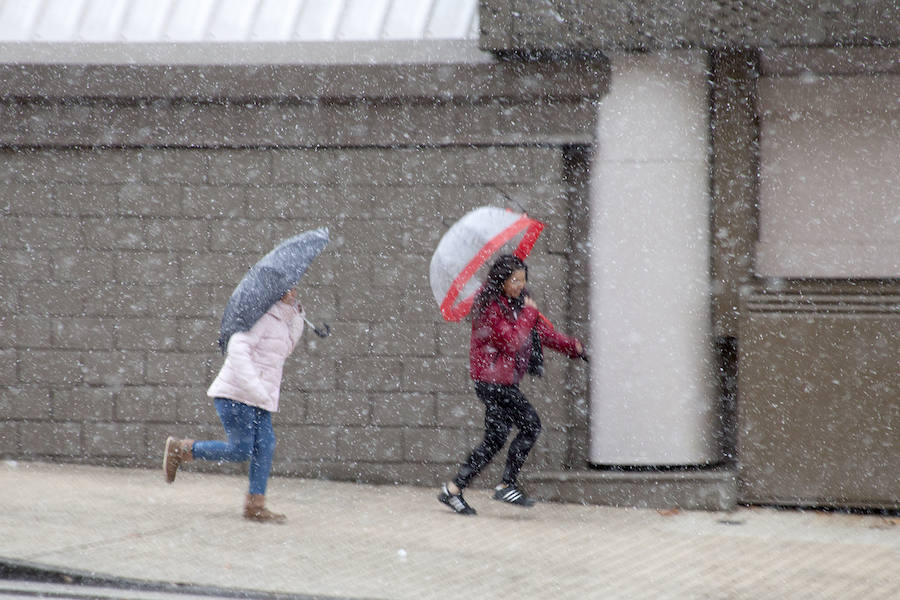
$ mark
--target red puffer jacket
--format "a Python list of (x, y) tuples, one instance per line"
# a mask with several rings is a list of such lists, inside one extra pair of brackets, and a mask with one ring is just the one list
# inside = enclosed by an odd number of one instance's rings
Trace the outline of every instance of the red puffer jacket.
[(531, 329), (537, 329), (543, 345), (573, 358), (579, 357), (576, 339), (557, 332), (550, 323), (534, 308), (525, 306), (516, 315), (508, 298), (501, 294), (497, 299), (486, 307), (480, 316), (473, 319), (470, 349), (470, 376), (476, 381), (506, 385), (516, 385), (525, 374), (531, 353)]

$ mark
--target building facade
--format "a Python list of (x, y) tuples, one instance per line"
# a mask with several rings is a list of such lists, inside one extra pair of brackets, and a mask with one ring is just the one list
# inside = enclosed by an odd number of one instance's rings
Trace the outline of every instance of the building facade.
[[(358, 32), (365, 18), (330, 25), (331, 38), (299, 26), (260, 41), (261, 25), (240, 39), (222, 42), (227, 21), (212, 19), (199, 35), (162, 23), (168, 41), (84, 43), (73, 33), (51, 42), (5, 35), (0, 56), (0, 220), (3, 260), (0, 275), (0, 455), (8, 458), (155, 467), (166, 434), (218, 437), (217, 417), (204, 393), (221, 360), (214, 350), (219, 316), (235, 282), (271, 245), (296, 231), (327, 224), (334, 241), (306, 276), (303, 302), (313, 319), (332, 324), (331, 339), (307, 338), (287, 365), (275, 472), (287, 475), (432, 485), (447, 475), (480, 435), (482, 415), (466, 375), (467, 327), (442, 322), (427, 282), (427, 262), (442, 232), (467, 210), (487, 203), (521, 209), (548, 225), (530, 261), (542, 308), (560, 328), (591, 341), (591, 369), (549, 355), (546, 378), (525, 384), (546, 425), (526, 474), (531, 488), (545, 498), (626, 505), (726, 508), (737, 502), (897, 507), (899, 495), (894, 429), (898, 416), (896, 320), (900, 311), (898, 97), (897, 8), (886, 2), (812, 6), (795, 2), (597, 2), (558, 0), (481, 0), (476, 25), (459, 14), (457, 39), (400, 39), (387, 13), (379, 40)], [(436, 1), (421, 23), (443, 10)]]
[[(620, 448), (634, 448), (620, 464), (668, 463), (672, 449), (682, 446), (678, 430), (689, 430), (724, 460), (720, 491), (727, 493), (728, 471), (733, 469), (737, 501), (782, 504), (896, 507), (900, 498), (895, 427), (898, 411), (897, 293), (900, 198), (897, 194), (900, 75), (896, 38), (900, 14), (892, 3), (708, 2), (592, 2), (482, 1), (482, 47), (503, 51), (560, 53), (602, 51), (611, 61), (610, 94), (600, 102), (592, 210), (595, 222), (592, 324), (595, 335), (618, 331), (597, 325), (620, 317), (633, 290), (647, 289), (658, 297), (641, 303), (660, 312), (676, 305), (663, 289), (680, 299), (703, 268), (687, 273), (684, 257), (672, 263), (664, 257), (676, 246), (689, 249), (708, 240), (708, 295), (712, 369), (694, 371), (694, 385), (717, 370), (718, 399), (705, 405), (677, 399), (683, 389), (660, 395), (670, 377), (655, 374), (655, 365), (677, 365), (671, 354), (685, 351), (666, 336), (673, 324), (648, 319), (618, 333), (608, 346), (626, 354), (625, 367), (597, 362), (592, 382), (595, 428), (616, 441), (599, 455), (616, 460)], [(636, 260), (630, 273), (616, 273), (605, 261), (645, 252), (655, 253), (664, 264)], [(601, 486), (588, 473), (562, 479), (573, 497)], [(704, 66), (706, 96), (684, 101), (697, 62)], [(703, 311), (703, 306), (684, 304), (665, 318), (690, 322)], [(628, 484), (652, 487), (666, 482), (638, 472), (629, 474)], [(620, 385), (629, 368), (634, 380), (642, 373), (658, 385)], [(667, 224), (680, 231), (680, 243), (661, 235)], [(693, 339), (690, 352), (703, 357), (704, 345)], [(704, 195), (709, 229), (699, 224)], [(695, 452), (698, 465), (710, 465), (708, 453)], [(698, 137), (708, 153), (689, 152)], [(646, 273), (662, 278), (677, 273), (658, 286)], [(625, 483), (617, 481), (604, 493), (613, 494)], [(698, 110), (705, 113), (705, 126), (696, 124)], [(714, 411), (712, 431), (704, 410)], [(624, 118), (632, 126), (616, 134)], [(653, 232), (648, 239), (633, 229)], [(604, 419), (615, 425), (604, 432)]]
[[(395, 39), (387, 26), (378, 39), (343, 34), (344, 39), (187, 40), (186, 26), (161, 21), (158, 30), (176, 41), (83, 40), (85, 15), (80, 30), (62, 27), (59, 40), (13, 39), (3, 43), (0, 139), (0, 225), (2, 231), (0, 423), (0, 455), (10, 459), (93, 463), (156, 468), (166, 434), (219, 438), (222, 433), (206, 389), (222, 361), (214, 345), (224, 304), (245, 270), (278, 241), (298, 231), (328, 225), (333, 241), (305, 276), (301, 300), (312, 319), (332, 325), (329, 339), (308, 335), (285, 367), (282, 409), (276, 416), (276, 474), (432, 485), (447, 477), (480, 437), (483, 415), (467, 375), (468, 325), (443, 322), (427, 281), (430, 256), (445, 229), (468, 210), (488, 204), (525, 211), (548, 224), (531, 260), (533, 282), (544, 311), (561, 328), (586, 338), (586, 249), (569, 235), (587, 226), (586, 176), (593, 136), (594, 102), (605, 91), (607, 66), (601, 59), (561, 63), (503, 60), (478, 48), (468, 20), (457, 39), (434, 39), (435, 20), (414, 39)], [(587, 437), (587, 371), (548, 357), (548, 377), (532, 386), (548, 426), (532, 468), (563, 469)], [(34, 31), (49, 32), (40, 14), (28, 22)], [(439, 15), (447, 2), (435, 2), (429, 16)], [(573, 311), (569, 289), (582, 291)], [(357, 32), (348, 24), (328, 31)]]

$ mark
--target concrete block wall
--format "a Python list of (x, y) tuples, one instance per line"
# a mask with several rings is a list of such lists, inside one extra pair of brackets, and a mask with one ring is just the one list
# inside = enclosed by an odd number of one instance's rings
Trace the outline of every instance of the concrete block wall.
[(898, 5), (888, 0), (873, 0), (863, 3), (849, 3), (839, 6), (833, 3), (788, 0), (780, 2), (748, 2), (741, 0), (691, 0), (675, 3), (656, 0), (633, 0), (629, 2), (616, 2), (608, 0), (480, 0), (481, 47), (493, 50), (507, 50), (528, 48), (560, 50), (591, 48), (640, 50), (697, 46), (738, 48), (788, 46), (892, 46), (897, 40)]
[[(282, 64), (284, 48), (250, 44), (244, 49), (257, 57), (272, 55), (273, 65), (232, 63), (220, 45), (185, 45), (178, 51), (197, 60), (177, 65), (157, 64), (154, 53), (136, 62), (131, 52), (116, 64), (116, 51), (75, 44), (59, 49), (64, 61), (0, 61), (5, 84), (0, 96), (0, 398), (0, 457), (157, 467), (166, 435), (221, 439), (221, 427), (205, 390), (222, 363), (215, 344), (223, 306), (241, 275), (278, 241), (299, 231), (327, 224), (333, 241), (304, 277), (302, 301), (313, 321), (331, 323), (333, 335), (323, 340), (308, 332), (285, 367), (282, 408), (276, 416), (276, 473), (369, 481), (433, 484), (448, 475), (480, 437), (483, 415), (467, 375), (468, 324), (443, 323), (427, 282), (430, 256), (444, 230), (468, 210), (488, 203), (520, 209), (548, 223), (531, 259), (533, 286), (544, 312), (562, 329), (585, 335), (586, 319), (572, 293), (584, 295), (583, 246), (570, 222), (584, 223), (585, 192), (570, 180), (572, 150), (593, 143), (594, 101), (607, 87), (608, 64), (604, 60), (499, 61), (454, 46), (420, 64)], [(545, 420), (545, 435), (528, 468), (559, 468), (585, 456), (587, 376), (562, 358), (549, 354), (546, 379), (524, 384)], [(223, 469), (194, 462), (191, 469)]]
[[(566, 219), (571, 194), (564, 181), (565, 161), (562, 145), (358, 146), (304, 147), (4, 146), (0, 155), (0, 457), (156, 467), (166, 435), (219, 439), (223, 435), (206, 389), (222, 362), (215, 346), (220, 316), (230, 292), (245, 270), (280, 239), (309, 228), (329, 225), (333, 241), (304, 278), (302, 300), (312, 320), (331, 323), (333, 336), (322, 340), (308, 332), (284, 369), (282, 411), (276, 415), (276, 473), (369, 481), (432, 484), (447, 475), (479, 438), (483, 414), (467, 376), (468, 325), (442, 322), (426, 276), (431, 253), (445, 228), (467, 210), (486, 204), (516, 205), (549, 224), (531, 259), (533, 287), (546, 314), (565, 331), (568, 322), (569, 236)], [(528, 468), (560, 468), (572, 453), (573, 403), (584, 403), (586, 383), (567, 385), (569, 366), (564, 358), (549, 354), (547, 378), (524, 386), (544, 419), (545, 433)], [(219, 467), (192, 463), (194, 469)]]

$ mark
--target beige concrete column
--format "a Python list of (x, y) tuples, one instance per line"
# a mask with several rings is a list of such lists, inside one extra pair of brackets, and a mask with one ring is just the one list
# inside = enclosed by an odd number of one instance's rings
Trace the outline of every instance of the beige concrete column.
[(701, 464), (718, 461), (719, 453), (712, 426), (715, 409), (710, 312), (710, 249), (709, 116), (707, 57), (700, 51), (679, 51), (662, 54), (624, 54), (612, 57), (611, 89), (600, 105), (592, 190), (591, 327), (592, 358), (591, 463), (598, 464), (635, 465), (672, 465)]

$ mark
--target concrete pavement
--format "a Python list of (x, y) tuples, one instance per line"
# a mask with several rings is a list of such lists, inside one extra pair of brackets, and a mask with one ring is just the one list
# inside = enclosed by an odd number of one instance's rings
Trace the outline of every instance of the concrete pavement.
[(900, 517), (752, 508), (726, 512), (665, 511), (544, 503), (527, 510), (491, 501), (488, 490), (469, 490), (466, 498), (480, 511), (477, 517), (459, 517), (437, 502), (435, 489), (272, 478), (268, 498), (272, 508), (288, 515), (287, 525), (261, 525), (244, 521), (239, 514), (247, 479), (241, 476), (182, 472), (173, 486), (163, 483), (161, 471), (154, 471), (7, 461), (0, 464), (0, 489), (4, 493), (0, 521), (0, 560), (118, 580), (160, 582), (172, 589), (234, 596), (244, 589), (286, 597), (414, 599), (430, 598), (727, 599), (900, 599)]

